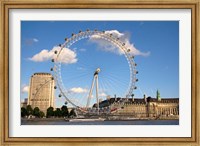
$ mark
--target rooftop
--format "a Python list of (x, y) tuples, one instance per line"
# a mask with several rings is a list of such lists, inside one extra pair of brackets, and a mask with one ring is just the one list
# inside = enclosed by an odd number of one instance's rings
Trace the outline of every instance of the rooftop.
[(40, 72), (36, 73), (33, 74), (35, 75), (52, 75), (50, 73)]
[[(127, 98), (129, 99), (123, 98), (118, 97), (116, 98), (110, 98), (109, 100), (105, 100), (99, 103), (101, 104), (98, 106), (102, 107), (109, 106), (109, 105), (115, 103), (113, 102), (118, 102), (118, 103), (122, 102), (134, 104), (146, 104), (145, 100), (142, 98), (134, 98), (134, 100), (131, 98)], [(155, 98), (149, 97), (147, 98), (147, 102), (151, 102), (166, 103), (177, 103), (179, 102), (179, 98), (162, 98), (161, 101), (159, 101)], [(94, 104), (93, 107), (94, 105), (94, 107), (98, 105)]]

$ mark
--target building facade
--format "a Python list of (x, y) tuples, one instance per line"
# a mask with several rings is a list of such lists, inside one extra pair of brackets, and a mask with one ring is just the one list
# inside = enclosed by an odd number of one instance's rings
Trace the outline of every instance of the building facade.
[(48, 73), (34, 73), (31, 77), (30, 81), (29, 90), (28, 101), (28, 105), (31, 105), (32, 108), (38, 107), (39, 109), (45, 113), (50, 106), (54, 108), (54, 85), (55, 83), (52, 75)]
[(29, 98), (25, 98), (24, 101), (21, 102), (21, 109), (22, 107), (26, 108), (27, 107), (28, 99)]
[[(141, 99), (139, 98), (133, 99), (129, 99), (126, 101), (120, 103), (120, 100), (122, 101), (124, 99), (115, 99), (116, 101), (110, 106), (112, 106), (111, 109), (119, 109), (117, 110), (113, 110), (113, 114), (125, 115), (129, 115), (135, 117), (143, 118), (144, 117), (160, 118), (167, 117), (178, 117), (179, 115), (179, 98), (165, 98), (161, 99), (159, 96), (159, 98), (155, 98), (147, 97), (149, 98), (145, 98)], [(122, 105), (121, 103), (122, 103), (124, 104)]]
[[(159, 91), (157, 91), (156, 94), (156, 98), (149, 97), (147, 98), (145, 94), (143, 98), (134, 98), (132, 95), (132, 98), (124, 98), (116, 97), (105, 100), (101, 102), (100, 103), (99, 107), (102, 109), (108, 109), (109, 107), (109, 111), (111, 115), (119, 115), (132, 117), (143, 118), (165, 119), (166, 118), (178, 119), (179, 117), (179, 98), (161, 98)], [(95, 103), (93, 107), (96, 108), (97, 106)]]

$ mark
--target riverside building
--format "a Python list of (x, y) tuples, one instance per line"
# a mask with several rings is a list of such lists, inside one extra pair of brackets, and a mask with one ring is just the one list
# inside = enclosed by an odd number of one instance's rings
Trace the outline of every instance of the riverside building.
[(163, 119), (172, 117), (173, 118), (178, 118), (179, 116), (179, 98), (161, 98), (159, 91), (157, 91), (157, 93), (156, 98), (148, 97), (147, 98), (145, 94), (143, 98), (134, 98), (134, 97), (126, 99), (127, 98), (122, 98), (118, 97), (112, 98), (108, 100), (106, 100), (100, 103), (100, 108), (104, 108), (109, 106), (110, 104), (111, 114), (116, 115), (126, 115), (132, 117), (143, 118), (147, 117), (152, 118), (159, 118)]
[(54, 107), (54, 85), (55, 83), (52, 75), (48, 73), (34, 73), (31, 77), (30, 82), (28, 98), (28, 105), (31, 105), (32, 108), (38, 107), (39, 109), (45, 113), (46, 113), (48, 107), (49, 109), (50, 105), (52, 107)]

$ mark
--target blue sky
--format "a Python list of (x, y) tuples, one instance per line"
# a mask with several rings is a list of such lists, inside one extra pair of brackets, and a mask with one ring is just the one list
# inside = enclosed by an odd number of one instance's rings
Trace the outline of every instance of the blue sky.
[[(30, 76), (36, 72), (50, 72), (50, 68), (53, 66), (48, 55), (52, 49), (59, 44), (63, 43), (65, 37), (70, 37), (72, 33), (78, 33), (79, 30), (84, 30), (88, 29), (92, 30), (96, 29), (100, 30), (113, 31), (123, 35), (123, 39), (135, 48), (137, 52), (135, 56), (135, 60), (138, 65), (137, 69), (139, 72), (138, 76), (139, 82), (135, 85), (139, 88), (134, 91), (135, 97), (141, 97), (145, 93), (149, 96), (155, 97), (157, 88), (161, 92), (161, 97), (179, 97), (179, 21), (21, 21), (21, 90), (21, 101), (28, 96), (27, 92)], [(89, 89), (91, 85), (93, 74), (96, 68), (100, 66), (101, 70), (99, 76), (99, 86), (102, 96), (107, 95), (114, 96), (115, 93), (118, 96), (123, 96), (129, 82), (129, 71), (128, 64), (124, 56), (119, 54), (115, 49), (110, 51), (109, 49), (113, 49), (112, 46), (104, 46), (103, 42), (89, 39), (82, 40), (69, 47), (72, 59), (77, 59), (67, 64), (63, 64), (61, 70), (64, 84), (68, 90), (80, 92), (75, 95), (78, 100), (83, 96), (87, 97)], [(57, 90), (55, 94), (56, 102), (56, 106), (58, 107), (62, 105), (65, 100), (58, 98), (59, 91)], [(40, 54), (42, 50), (48, 56), (42, 58), (33, 55)]]

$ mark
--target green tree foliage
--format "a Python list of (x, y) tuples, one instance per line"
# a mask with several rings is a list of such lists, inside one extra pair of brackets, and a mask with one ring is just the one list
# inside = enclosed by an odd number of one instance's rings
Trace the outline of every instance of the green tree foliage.
[(27, 116), (28, 116), (33, 114), (33, 110), (31, 106), (32, 105), (27, 105), (27, 109), (26, 107), (27, 112)]
[(46, 118), (47, 117), (48, 118), (54, 116), (54, 111), (53, 107), (49, 107), (47, 110)]
[(23, 117), (27, 116), (27, 112), (26, 108), (22, 107), (21, 110), (21, 117)]
[(62, 110), (61, 112), (60, 108), (56, 108), (55, 112), (54, 113), (55, 117), (61, 117), (62, 115)]
[(61, 107), (62, 117), (68, 117), (69, 114), (67, 106), (64, 105)]
[(37, 107), (35, 107), (33, 111), (33, 115), (36, 117), (40, 117), (40, 109)]
[(44, 112), (40, 111), (39, 113), (39, 117), (42, 118), (45, 116)]
[(69, 114), (69, 117), (73, 117), (72, 118), (77, 116), (75, 110), (76, 109), (72, 109)]

